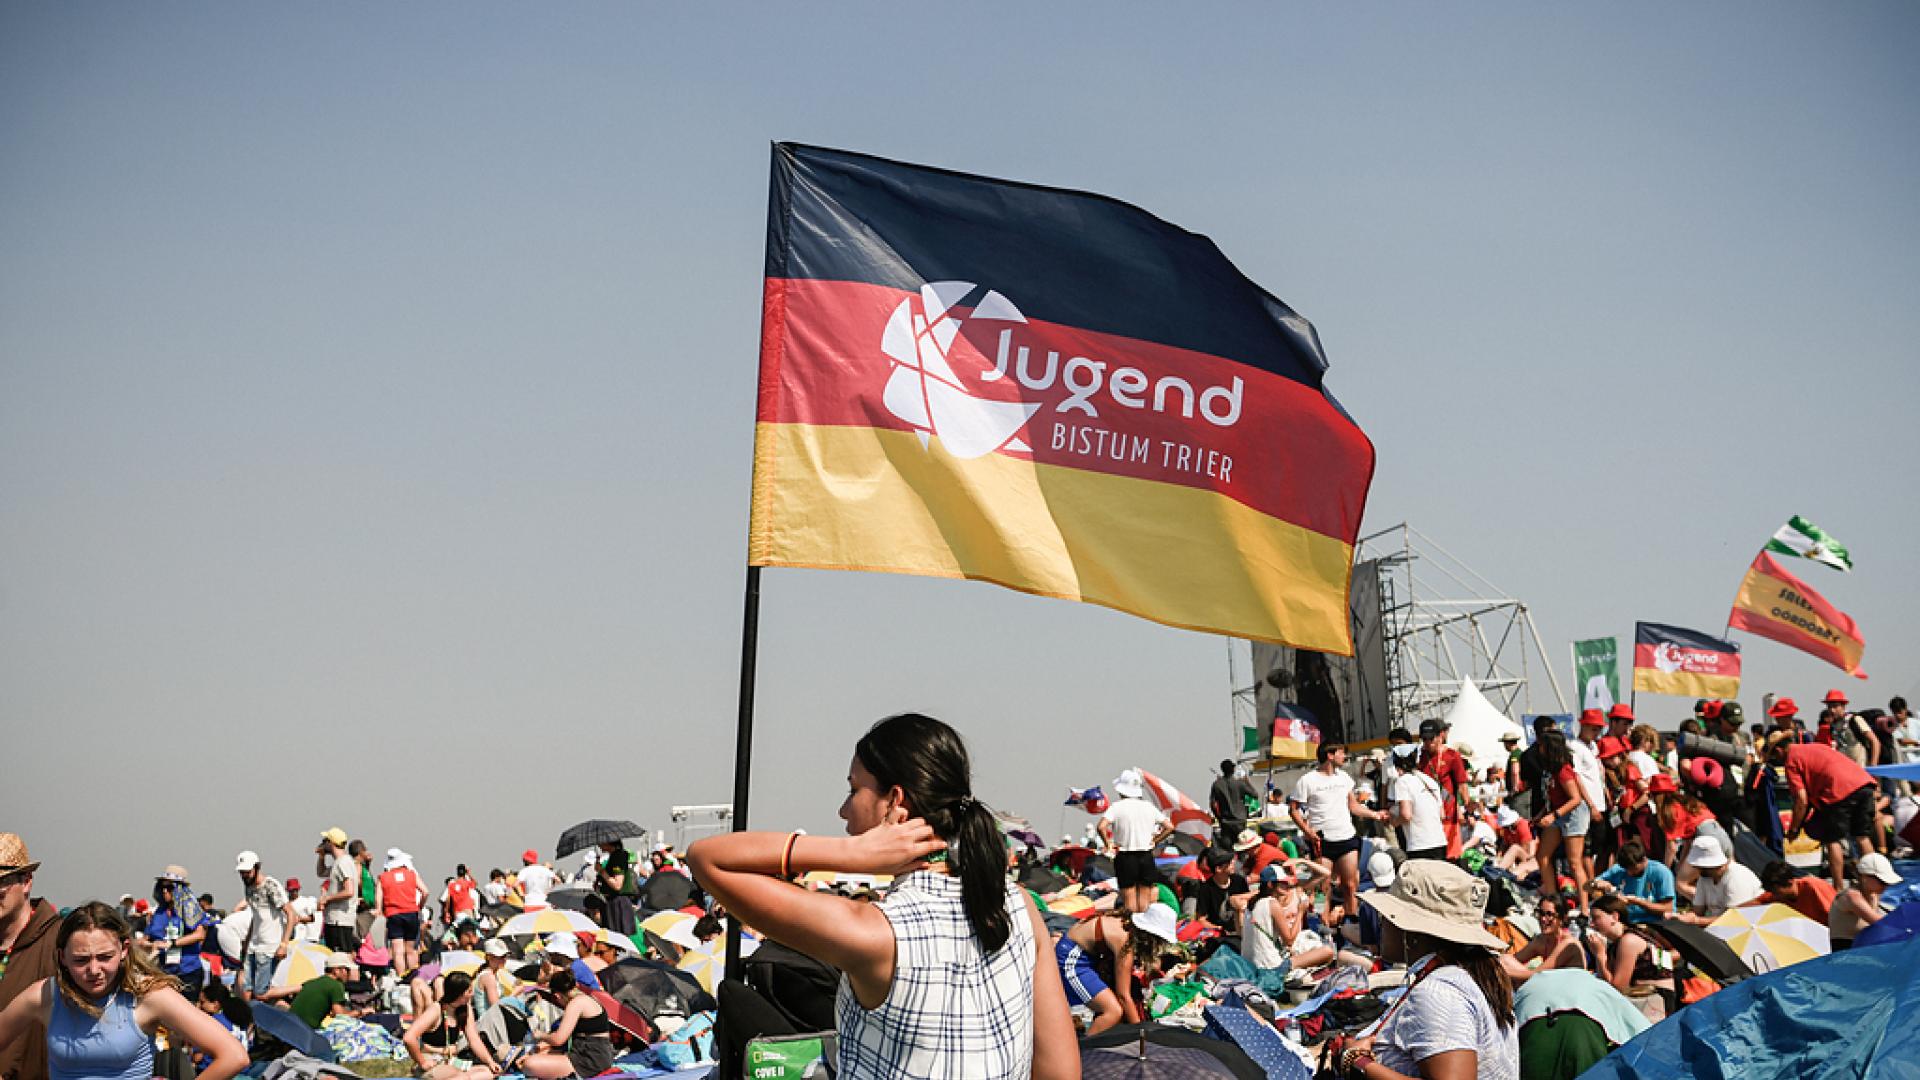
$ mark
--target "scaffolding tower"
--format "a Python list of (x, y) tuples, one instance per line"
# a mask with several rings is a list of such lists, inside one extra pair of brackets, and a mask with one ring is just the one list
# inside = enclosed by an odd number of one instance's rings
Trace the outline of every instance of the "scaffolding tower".
[[(1399, 727), (1416, 728), (1421, 720), (1442, 717), (1458, 696), (1467, 678), (1497, 707), (1516, 720), (1539, 711), (1565, 712), (1565, 701), (1526, 604), (1507, 595), (1443, 547), (1404, 522), (1360, 539), (1356, 562), (1377, 561), (1390, 709)], [(1532, 676), (1544, 674), (1551, 696), (1533, 694)]]

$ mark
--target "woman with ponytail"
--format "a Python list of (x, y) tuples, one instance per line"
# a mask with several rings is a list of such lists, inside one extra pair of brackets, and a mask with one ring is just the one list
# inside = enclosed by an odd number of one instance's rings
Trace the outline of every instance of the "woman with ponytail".
[[(1007, 879), (1004, 842), (991, 810), (972, 793), (969, 757), (960, 736), (940, 720), (904, 713), (878, 722), (856, 744), (841, 812), (849, 837), (740, 832), (701, 839), (687, 853), (695, 878), (726, 910), (774, 940), (839, 968), (837, 1076), (844, 1080), (911, 1075), (978, 1078), (1078, 1076), (1080, 1063), (1064, 991), (1044, 926), (1027, 896)], [(789, 879), (816, 870), (896, 876), (885, 903), (867, 904), (795, 887)]]

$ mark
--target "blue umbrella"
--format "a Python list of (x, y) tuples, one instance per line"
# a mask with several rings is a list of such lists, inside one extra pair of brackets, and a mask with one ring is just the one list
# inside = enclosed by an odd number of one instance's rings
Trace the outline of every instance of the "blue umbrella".
[(1920, 1011), (1920, 981), (1911, 976), (1920, 966), (1920, 937), (1902, 943), (1841, 951), (1744, 980), (1689, 1006), (1639, 1035), (1582, 1074), (1582, 1080), (1663, 1080), (1674, 1077), (1811, 1077), (1916, 1076), (1915, 1062), (1920, 1062), (1920, 1026), (1911, 1021)]
[(304, 1020), (281, 1007), (257, 1001), (253, 1008), (253, 1021), (256, 1028), (285, 1044), (293, 1050), (319, 1060), (331, 1062), (336, 1059), (330, 1043), (322, 1034), (308, 1026)]

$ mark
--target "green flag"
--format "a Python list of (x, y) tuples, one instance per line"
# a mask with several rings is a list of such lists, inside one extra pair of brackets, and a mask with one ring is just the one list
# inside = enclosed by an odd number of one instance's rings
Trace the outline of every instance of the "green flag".
[(1575, 683), (1579, 697), (1579, 708), (1608, 710), (1618, 701), (1619, 685), (1619, 668), (1617, 639), (1612, 637), (1572, 642), (1575, 673)]
[(1255, 753), (1264, 749), (1260, 746), (1259, 731), (1257, 726), (1243, 726), (1243, 753)]
[(1851, 572), (1852, 562), (1848, 549), (1817, 526), (1799, 515), (1793, 515), (1787, 524), (1775, 533), (1765, 547), (1766, 551), (1807, 558), (1845, 572)]

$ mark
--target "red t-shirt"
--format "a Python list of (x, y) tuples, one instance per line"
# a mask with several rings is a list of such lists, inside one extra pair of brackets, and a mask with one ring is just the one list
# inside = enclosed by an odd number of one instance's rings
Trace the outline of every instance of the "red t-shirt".
[(1252, 850), (1251, 868), (1248, 877), (1257, 879), (1260, 872), (1268, 865), (1285, 858), (1285, 852), (1273, 844), (1263, 842)]
[(1762, 899), (1767, 902), (1789, 905), (1808, 918), (1826, 925), (1836, 896), (1835, 889), (1824, 879), (1814, 876), (1806, 876), (1796, 879), (1791, 890), (1786, 894), (1764, 893)]
[(1790, 787), (1805, 793), (1811, 807), (1816, 809), (1837, 803), (1861, 788), (1873, 783), (1873, 778), (1848, 756), (1827, 746), (1812, 743), (1789, 745), (1786, 752), (1785, 774)]
[(476, 910), (478, 905), (477, 889), (474, 883), (463, 878), (457, 878), (448, 885), (448, 896), (449, 906), (453, 912), (458, 913)]
[(382, 914), (386, 916), (417, 913), (420, 908), (420, 901), (417, 874), (409, 868), (402, 866), (379, 875), (382, 903)]

